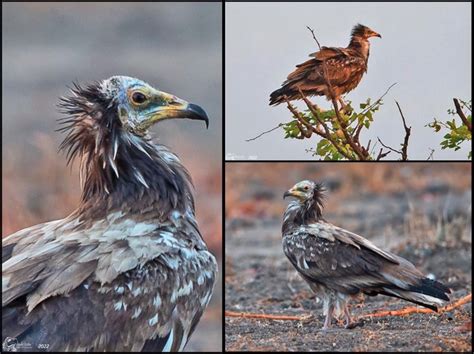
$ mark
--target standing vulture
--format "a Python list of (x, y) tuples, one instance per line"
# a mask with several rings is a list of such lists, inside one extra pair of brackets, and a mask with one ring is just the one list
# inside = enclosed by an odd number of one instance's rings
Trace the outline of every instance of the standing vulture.
[(68, 116), (62, 120), (62, 130), (68, 133), (61, 146), (68, 153), (68, 161), (79, 157), (82, 195), (79, 207), (66, 218), (23, 229), (5, 238), (2, 247), (2, 342), (35, 351), (182, 351), (188, 341), (211, 298), (217, 270), (216, 260), (208, 250), (199, 231), (195, 216), (194, 200), (190, 176), (176, 155), (163, 146), (152, 142), (147, 130), (155, 123), (166, 119), (185, 118), (209, 121), (202, 108), (154, 88), (139, 79), (122, 76), (114, 77), (82, 87), (75, 83), (70, 96), (61, 99), (60, 107)]
[[(329, 101), (333, 98), (339, 101), (342, 106), (345, 106), (340, 96), (356, 88), (368, 68), (368, 60), (370, 47), (369, 38), (373, 37), (377, 37), (381, 38), (381, 35), (365, 26), (358, 24), (352, 30), (350, 43), (347, 48), (327, 47), (322, 47), (320, 51), (310, 54), (314, 58), (296, 66), (298, 68), (288, 75), (287, 80), (283, 83), (281, 88), (271, 93), (270, 98), (270, 105), (275, 105), (297, 99), (301, 99), (300, 90), (307, 96), (319, 96), (324, 95)], [(327, 81), (329, 81), (334, 94), (332, 98), (328, 89)], [(326, 80), (324, 76), (324, 61), (326, 68)]]
[(284, 214), (282, 230), (284, 252), (298, 272), (316, 294), (323, 300), (325, 319), (323, 329), (329, 329), (333, 315), (339, 316), (344, 313), (347, 328), (354, 326), (346, 305), (350, 297), (362, 293), (372, 296), (380, 294), (400, 298), (431, 309), (435, 311), (445, 301), (449, 301), (448, 295), (451, 291), (441, 283), (427, 278), (408, 261), (398, 256), (379, 248), (365, 238), (329, 223), (322, 218), (323, 188), (321, 184), (306, 180), (300, 182), (284, 193), (284, 197), (292, 197), (296, 200), (291, 201)]

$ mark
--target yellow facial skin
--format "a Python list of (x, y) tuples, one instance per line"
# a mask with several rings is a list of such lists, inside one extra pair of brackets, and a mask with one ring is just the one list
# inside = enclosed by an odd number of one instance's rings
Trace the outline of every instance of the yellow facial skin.
[[(206, 127), (208, 127), (209, 121), (207, 114), (202, 108), (179, 98), (171, 94), (157, 90), (149, 86), (141, 86), (137, 87), (133, 87), (127, 90), (127, 104), (121, 107), (129, 107), (120, 113), (122, 121), (132, 127), (135, 132), (144, 132), (154, 124), (162, 120), (178, 118), (184, 118), (202, 120), (206, 121)], [(125, 118), (128, 122), (124, 122)]]
[(303, 201), (307, 199), (312, 187), (307, 181), (302, 181), (294, 186), (289, 190), (285, 192), (283, 198), (290, 197), (294, 197), (301, 201)]

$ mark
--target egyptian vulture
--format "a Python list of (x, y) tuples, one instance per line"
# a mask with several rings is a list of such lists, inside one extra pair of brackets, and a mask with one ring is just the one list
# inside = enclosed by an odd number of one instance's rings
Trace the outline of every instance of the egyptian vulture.
[(344, 315), (346, 328), (350, 328), (354, 325), (346, 304), (352, 296), (362, 293), (372, 296), (380, 294), (400, 298), (436, 311), (438, 306), (449, 300), (450, 289), (439, 282), (427, 278), (408, 261), (396, 255), (379, 248), (365, 238), (336, 226), (324, 220), (322, 213), (323, 186), (312, 181), (306, 180), (300, 182), (284, 193), (284, 197), (293, 197), (284, 214), (282, 229), (282, 241), (284, 253), (301, 276), (315, 293), (319, 297), (323, 300), (323, 309), (326, 316), (323, 329), (329, 329), (333, 315), (338, 316)]
[(173, 118), (186, 118), (204, 121), (208, 126), (208, 117), (202, 108), (159, 90), (138, 79), (122, 76), (116, 76), (84, 86), (73, 84), (70, 96), (61, 99), (60, 108), (68, 116), (62, 119), (62, 130), (68, 134), (60, 147), (67, 152), (68, 161), (79, 158), (82, 195), (79, 207), (66, 218), (26, 228), (2, 239), (2, 342), (28, 343), (32, 351), (182, 351), (188, 341), (211, 298), (217, 270), (216, 258), (207, 250), (196, 221), (191, 177), (176, 155), (163, 146), (152, 142), (148, 130), (154, 123)]
[[(373, 37), (377, 37), (381, 38), (381, 35), (367, 27), (358, 23), (352, 30), (350, 43), (346, 48), (328, 47), (322, 47), (320, 51), (310, 54), (314, 58), (296, 66), (296, 70), (289, 74), (286, 81), (283, 83), (281, 88), (271, 93), (270, 98), (270, 105), (274, 105), (301, 98), (300, 89), (306, 97), (324, 95), (329, 101), (333, 98), (337, 101), (344, 107), (344, 103), (341, 98), (342, 95), (354, 89), (358, 85), (362, 78), (363, 74), (367, 71), (370, 46), (369, 38)], [(334, 97), (331, 97), (327, 83), (327, 78), (333, 90)], [(324, 72), (323, 61), (326, 65), (326, 80), (324, 76)]]

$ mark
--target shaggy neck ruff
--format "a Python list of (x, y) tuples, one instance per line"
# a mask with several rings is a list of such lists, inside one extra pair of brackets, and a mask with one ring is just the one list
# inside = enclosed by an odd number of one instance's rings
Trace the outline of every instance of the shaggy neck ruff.
[(76, 84), (71, 88), (72, 96), (62, 98), (59, 107), (68, 117), (60, 120), (62, 126), (59, 130), (68, 134), (59, 148), (66, 151), (69, 163), (78, 157), (80, 161), (80, 175), (82, 190), (81, 206), (78, 210), (80, 214), (97, 219), (114, 210), (126, 210), (132, 214), (139, 213), (147, 208), (155, 208), (158, 214), (164, 215), (172, 210), (184, 211), (195, 208), (192, 193), (192, 184), (190, 176), (175, 154), (162, 145), (152, 143), (149, 135), (139, 136), (123, 127), (118, 115), (118, 108), (113, 97), (108, 97), (101, 89), (100, 83), (95, 83), (83, 88)]
[(284, 214), (283, 219), (282, 232), (284, 234), (292, 228), (296, 226), (306, 225), (317, 222), (321, 220), (324, 220), (322, 215), (324, 194), (323, 195), (324, 189), (321, 184), (317, 184), (314, 188), (313, 194), (310, 198), (303, 200), (298, 200), (290, 202)]

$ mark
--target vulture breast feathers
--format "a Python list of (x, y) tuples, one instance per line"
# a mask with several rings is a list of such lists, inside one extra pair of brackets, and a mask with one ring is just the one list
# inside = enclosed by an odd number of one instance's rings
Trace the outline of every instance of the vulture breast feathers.
[(74, 85), (71, 96), (62, 99), (61, 108), (67, 116), (62, 123), (67, 136), (62, 145), (70, 159), (79, 158), (81, 162), (82, 199), (78, 209), (66, 218), (34, 226), (17, 232), (5, 238), (2, 247), (2, 342), (7, 339), (30, 346), (26, 350), (70, 351), (182, 351), (211, 298), (217, 267), (215, 258), (207, 249), (196, 223), (191, 178), (177, 156), (163, 146), (152, 142), (147, 130), (153, 123), (169, 118), (187, 118), (208, 121), (208, 117), (200, 107), (158, 90), (140, 80), (122, 76), (117, 76), (84, 87)]
[(322, 185), (309, 181), (302, 181), (285, 193), (285, 197), (292, 197), (296, 199), (290, 203), (284, 215), (283, 228), (283, 251), (294, 267), (315, 293), (323, 299), (326, 318), (324, 328), (329, 328), (334, 310), (338, 315), (344, 313), (346, 320), (346, 326), (352, 325), (347, 305), (350, 296), (363, 293), (371, 296), (381, 294), (400, 298), (434, 310), (449, 299), (450, 290), (439, 282), (427, 278), (408, 261), (396, 255), (381, 249), (363, 237), (343, 229), (325, 221), (322, 216)]

